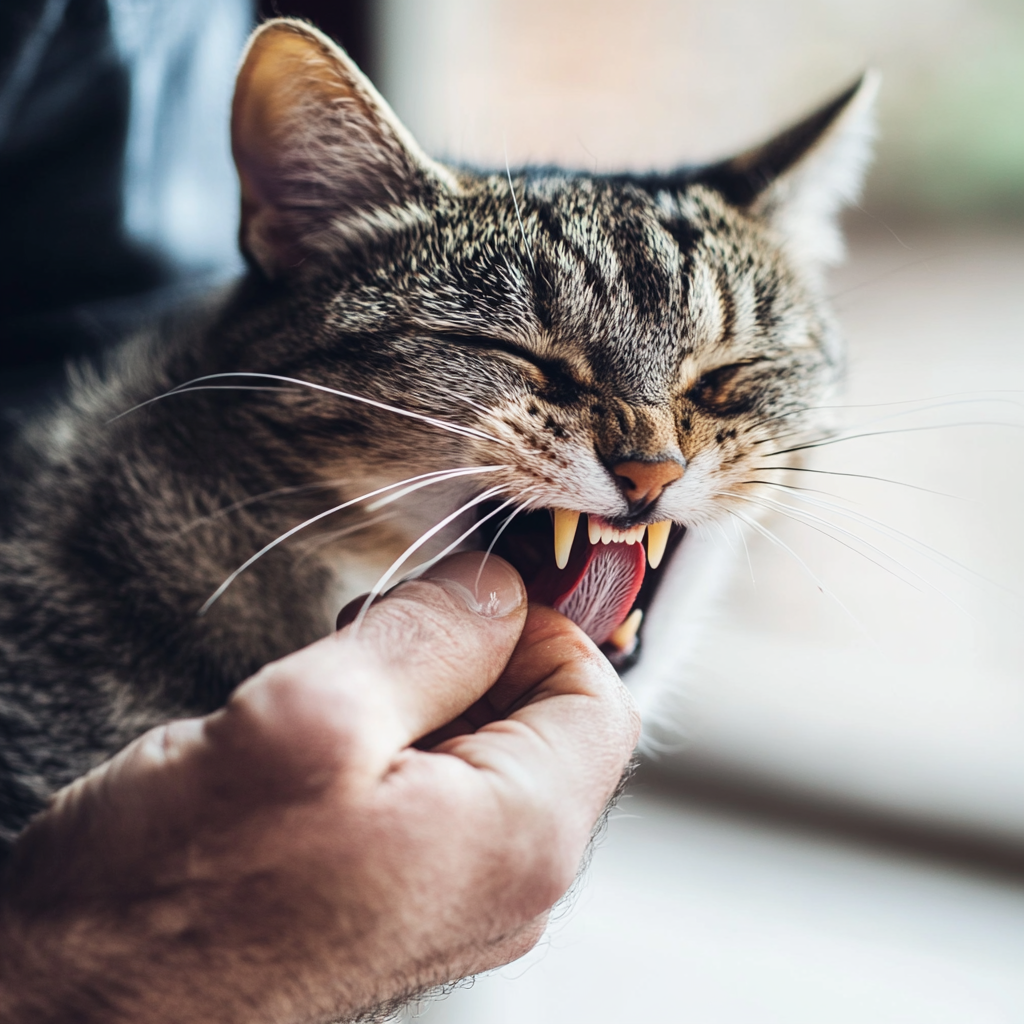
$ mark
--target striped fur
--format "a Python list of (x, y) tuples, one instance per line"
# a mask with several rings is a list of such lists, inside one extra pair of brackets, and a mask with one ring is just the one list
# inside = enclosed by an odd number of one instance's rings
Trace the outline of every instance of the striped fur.
[[(341, 604), (368, 588), (420, 533), (489, 487), (532, 508), (574, 507), (625, 525), (669, 518), (689, 526), (724, 516), (729, 487), (747, 476), (751, 461), (799, 433), (824, 429), (819, 408), (841, 371), (842, 347), (821, 290), (821, 267), (838, 253), (833, 215), (855, 189), (866, 157), (872, 82), (860, 83), (786, 135), (731, 162), (658, 177), (596, 176), (551, 169), (489, 174), (442, 167), (421, 154), (365, 78), (331, 42), (300, 23), (277, 20), (260, 29), (243, 67), (235, 113), (235, 149), (244, 183), (242, 242), (254, 268), (244, 282), (205, 309), (127, 343), (100, 372), (79, 370), (70, 399), (29, 426), (21, 439), (0, 556), (0, 835), (8, 844), (51, 793), (160, 720), (210, 711), (259, 666), (327, 633)], [(504, 467), (430, 486), (375, 512), (354, 504), (276, 548), (238, 577), (205, 615), (196, 613), (227, 576), (274, 537), (328, 508), (409, 476), (459, 467)], [(621, 460), (685, 461), (686, 473), (648, 513), (631, 518), (608, 467)], [(262, 61), (284, 46), (288, 87), (261, 93)], [(108, 422), (131, 407), (197, 378), (240, 373), (275, 377), (221, 377)], [(277, 378), (305, 381), (379, 403), (373, 406)]]

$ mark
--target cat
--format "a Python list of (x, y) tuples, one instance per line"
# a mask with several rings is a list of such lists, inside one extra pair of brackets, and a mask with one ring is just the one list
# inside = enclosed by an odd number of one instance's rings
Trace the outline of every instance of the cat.
[(75, 368), (70, 397), (26, 426), (15, 448), (6, 497), (10, 508), (0, 554), (0, 857), (50, 795), (159, 721), (212, 711), (257, 668), (332, 631), (339, 609), (361, 594), (379, 592), (419, 562), (459, 543), (493, 548), (521, 569), (532, 596), (567, 613), (623, 668), (636, 658), (641, 619), (689, 527), (747, 512), (742, 497), (779, 474), (768, 457), (828, 428), (822, 408), (843, 371), (843, 344), (823, 294), (823, 271), (843, 252), (836, 213), (858, 190), (871, 148), (874, 76), (866, 76), (797, 125), (733, 159), (665, 174), (602, 175), (543, 168), (482, 173), (428, 159), (345, 52), (305, 22), (277, 18), (257, 28), (242, 59), (232, 111), (232, 146), (242, 189), (240, 244), (250, 272), (225, 295), (125, 343), (101, 368)]

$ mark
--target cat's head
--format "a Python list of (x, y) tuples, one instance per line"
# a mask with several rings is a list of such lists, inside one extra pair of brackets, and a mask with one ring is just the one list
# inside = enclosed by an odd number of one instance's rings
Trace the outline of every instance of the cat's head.
[(559, 606), (613, 652), (629, 653), (635, 616), (622, 626), (633, 605), (649, 601), (658, 574), (644, 571), (643, 532), (654, 569), (685, 529), (728, 517), (751, 518), (778, 453), (823, 427), (822, 410), (841, 365), (841, 345), (821, 293), (822, 270), (842, 253), (835, 215), (857, 192), (869, 152), (875, 79), (869, 76), (773, 140), (726, 162), (659, 175), (595, 175), (549, 169), (479, 173), (446, 167), (427, 158), (357, 67), (327, 38), (302, 23), (282, 19), (257, 30), (242, 63), (233, 110), (233, 147), (242, 185), (241, 246), (277, 304), (265, 330), (277, 338), (260, 369), (307, 380), (354, 397), (310, 396), (307, 414), (327, 471), (342, 466), (365, 484), (465, 468), (452, 495), (481, 500), (467, 515), (492, 517), (470, 542), (485, 543), (512, 510), (524, 509), (502, 534), (498, 549), (522, 569), (534, 596)]

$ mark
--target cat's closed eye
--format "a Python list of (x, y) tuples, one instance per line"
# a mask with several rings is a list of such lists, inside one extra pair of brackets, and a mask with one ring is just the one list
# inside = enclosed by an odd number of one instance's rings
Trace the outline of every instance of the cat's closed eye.
[(564, 361), (545, 357), (522, 346), (502, 339), (482, 336), (449, 334), (444, 336), (445, 342), (473, 350), (516, 360), (520, 367), (525, 363), (531, 371), (528, 375), (533, 385), (538, 388), (543, 397), (558, 404), (573, 404), (578, 396), (578, 382)]
[(725, 417), (739, 415), (749, 412), (755, 405), (758, 397), (756, 383), (748, 369), (762, 360), (752, 360), (721, 366), (702, 375), (687, 393), (687, 398), (701, 409), (711, 415)]

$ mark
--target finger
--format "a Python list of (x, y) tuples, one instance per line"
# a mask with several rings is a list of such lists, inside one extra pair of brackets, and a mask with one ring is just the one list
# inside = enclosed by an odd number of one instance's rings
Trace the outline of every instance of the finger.
[(595, 822), (618, 785), (639, 737), (639, 717), (633, 700), (605, 658), (575, 625), (552, 609), (532, 605), (516, 651), (488, 699), (498, 709), (510, 711), (504, 719), (485, 725), (475, 733), (455, 737), (437, 748), (492, 773), (512, 801), (522, 793), (544, 794), (543, 805), (557, 821), (538, 819), (537, 828), (551, 830), (559, 836), (571, 879)]
[[(484, 694), (503, 672), (521, 631), (526, 612), (525, 589), (516, 571), (499, 557), (467, 552), (442, 561), (417, 580), (402, 584), (369, 609), (364, 619), (262, 670), (234, 693), (222, 717), (210, 716), (207, 731), (217, 734), (229, 726), (239, 733), (234, 745), (248, 746), (263, 759), (259, 772), (279, 786), (291, 775), (282, 769), (280, 758), (290, 758), (300, 775), (305, 766), (319, 766), (314, 774), (323, 777), (342, 756), (361, 757), (367, 770), (376, 771), (398, 750), (457, 717)], [(268, 747), (276, 749), (278, 756), (268, 756)]]

